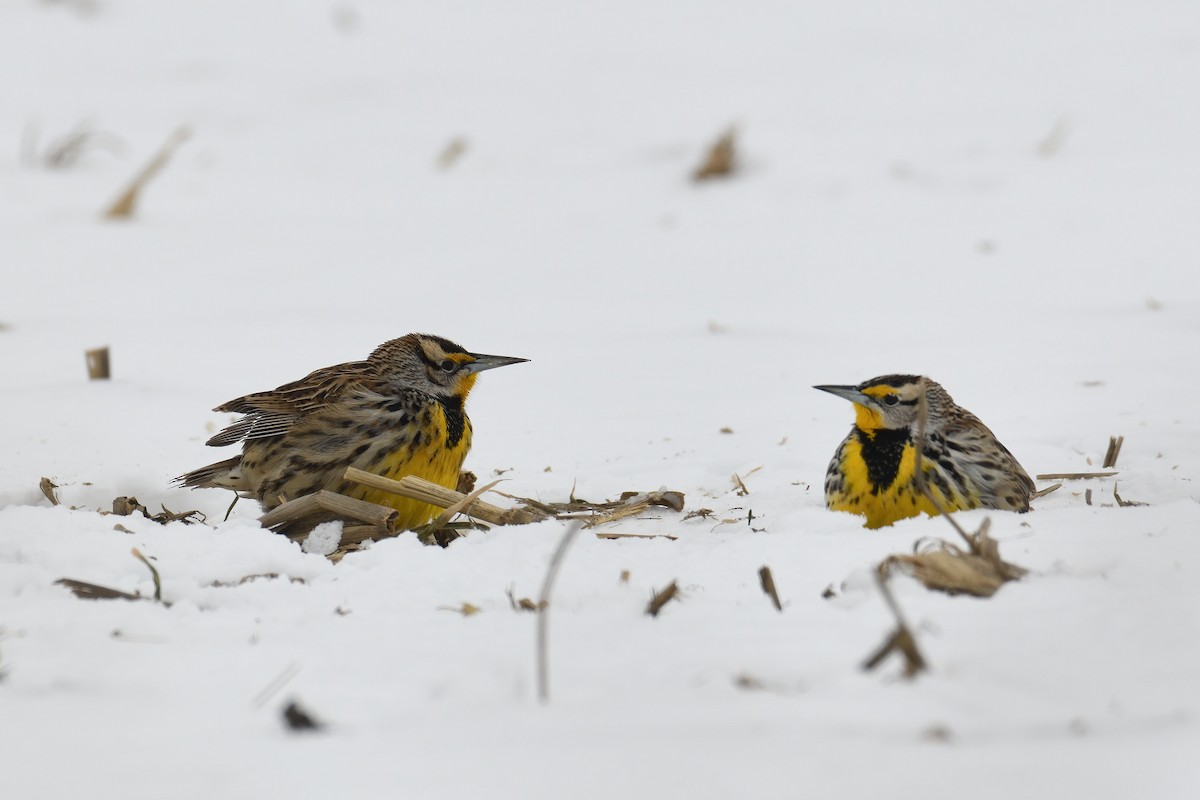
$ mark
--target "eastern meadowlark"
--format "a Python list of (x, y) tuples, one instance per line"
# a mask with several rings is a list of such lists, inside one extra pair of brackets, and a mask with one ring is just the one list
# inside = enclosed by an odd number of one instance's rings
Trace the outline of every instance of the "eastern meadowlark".
[(921, 465), (928, 491), (935, 495), (943, 509), (949, 511), (982, 507), (1026, 512), (1036, 486), (1014, 457), (976, 416), (956, 404), (941, 385), (925, 377), (909, 375), (886, 375), (852, 386), (814, 386), (855, 403), (856, 422), (837, 450), (827, 470), (824, 488), (827, 508), (866, 516), (867, 528), (879, 528), (922, 513), (936, 515), (939, 509), (918, 487), (915, 480), (915, 444), (918, 434), (921, 395), (924, 391), (926, 415)]
[(218, 406), (215, 410), (245, 415), (207, 441), (211, 447), (243, 442), (243, 454), (187, 473), (176, 480), (181, 486), (227, 488), (258, 500), (266, 510), (288, 500), (323, 489), (392, 507), (401, 512), (397, 524), (408, 529), (428, 522), (439, 508), (344, 481), (343, 474), (351, 466), (396, 479), (413, 474), (453, 489), (472, 440), (472, 427), (463, 405), (480, 371), (522, 362), (528, 359), (471, 353), (449, 340), (426, 334), (410, 334), (381, 344), (366, 360), (326, 367), (274, 390), (247, 395)]

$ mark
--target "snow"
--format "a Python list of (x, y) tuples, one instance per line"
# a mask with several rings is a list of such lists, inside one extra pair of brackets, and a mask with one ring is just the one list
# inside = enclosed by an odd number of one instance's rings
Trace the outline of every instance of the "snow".
[[(1200, 176), (1200, 10), (1188, 2), (634, 3), (175, 2), (78, 0), (0, 4), (0, 310), (0, 771), (9, 797), (389, 797), (834, 796), (1190, 798), (1200, 777), (1200, 427), (1193, 412), (1200, 313), (1194, 212)], [(222, 457), (202, 443), (231, 418), (206, 409), (349, 359), (409, 330), (439, 333), (478, 351), (532, 359), (483, 376), (469, 404), (477, 435), (466, 466), (515, 495), (596, 500), (669, 487), (714, 517), (686, 519), (664, 508), (611, 529), (679, 538), (601, 540), (581, 534), (563, 565), (551, 609), (551, 702), (536, 700), (533, 614), (511, 610), (506, 590), (535, 600), (562, 523), (477, 532), (443, 550), (405, 536), (331, 562), (257, 526), (257, 509), (222, 492), (171, 489), (170, 478)], [(1147, 506), (1116, 507), (1113, 481), (1070, 482), (1026, 515), (990, 514), (1003, 556), (1033, 571), (989, 600), (942, 596), (901, 577), (892, 586), (933, 670), (908, 683), (893, 662), (870, 674), (859, 667), (894, 624), (869, 575), (881, 558), (953, 532), (942, 519), (912, 519), (877, 532), (822, 507), (823, 469), (852, 419), (846, 404), (809, 388), (896, 372), (928, 373), (990, 426), (1032, 473), (1096, 470), (1110, 435), (1125, 435), (1116, 491)], [(175, 129), (192, 131), (126, 223), (102, 222), (100, 212)], [(34, 127), (36, 153), (83, 120), (119, 141), (58, 170), (21, 158)], [(737, 125), (744, 168), (735, 178), (696, 187), (687, 176), (727, 125)], [(67, 577), (151, 596), (154, 584), (135, 547), (156, 564), (167, 603), (80, 600), (54, 581)], [(210, 526), (99, 514), (124, 494), (155, 512), (200, 509)], [(83, 350), (111, 345), (114, 380), (86, 382)], [(293, 699), (326, 725), (319, 733), (289, 733), (280, 712)], [(654, 619), (643, 614), (650, 593), (677, 579), (683, 596)], [(769, 564), (785, 606), (778, 613), (759, 590), (757, 569)], [(436, 158), (458, 136), (467, 149), (448, 170)], [(56, 508), (37, 489), (42, 476), (59, 485)]]
[(330, 555), (337, 551), (341, 540), (343, 525), (340, 521), (332, 521), (319, 524), (311, 530), (301, 543), (301, 550), (306, 553), (321, 555)]

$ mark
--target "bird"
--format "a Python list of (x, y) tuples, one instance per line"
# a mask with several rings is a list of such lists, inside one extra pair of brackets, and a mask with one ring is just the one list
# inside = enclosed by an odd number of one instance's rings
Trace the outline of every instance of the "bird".
[(449, 488), (456, 487), (460, 469), (471, 446), (473, 429), (463, 406), (480, 372), (529, 360), (522, 358), (472, 353), (448, 339), (428, 334), (412, 333), (380, 344), (367, 359), (318, 369), (301, 379), (271, 390), (242, 396), (218, 406), (213, 410), (243, 415), (207, 441), (207, 445), (219, 447), (242, 442), (242, 454), (184, 474), (174, 481), (183, 487), (232, 489), (241, 497), (255, 498), (266, 511), (284, 502), (322, 489), (396, 508), (401, 530), (421, 526), (441, 510), (432, 505), (349, 482), (342, 477), (349, 466), (396, 479), (412, 474)]
[[(942, 385), (924, 376), (894, 374), (873, 378), (855, 386), (823, 385), (813, 387), (853, 402), (856, 414), (855, 424), (836, 451), (828, 467), (825, 480), (825, 499), (828, 509), (866, 516), (866, 528), (875, 529), (924, 513), (934, 516), (943, 511), (985, 508), (1027, 512), (1036, 486), (1017, 460), (977, 416), (956, 404)], [(919, 434), (922, 393), (925, 412), (922, 459), (926, 490), (938, 500), (935, 505), (916, 482), (916, 444)]]

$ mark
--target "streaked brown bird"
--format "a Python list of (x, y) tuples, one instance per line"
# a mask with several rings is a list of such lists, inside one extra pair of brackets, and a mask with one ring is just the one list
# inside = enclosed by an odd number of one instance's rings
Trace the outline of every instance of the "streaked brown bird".
[(472, 440), (472, 426), (464, 408), (466, 399), (481, 371), (528, 361), (522, 358), (477, 354), (438, 336), (414, 333), (383, 343), (365, 360), (322, 368), (299, 380), (268, 391), (242, 396), (213, 410), (244, 415), (207, 442), (212, 447), (243, 442), (243, 454), (187, 473), (175, 480), (184, 487), (221, 487), (258, 500), (265, 509), (322, 489), (389, 506), (400, 512), (399, 525), (407, 529), (427, 523), (440, 508), (345, 481), (342, 474), (351, 466), (395, 479), (413, 474), (453, 489)]
[(916, 482), (916, 446), (921, 396), (924, 392), (926, 412), (922, 468), (927, 486), (947, 512), (981, 507), (1026, 512), (1036, 486), (1011, 453), (975, 415), (956, 404), (941, 385), (921, 375), (885, 375), (854, 386), (826, 385), (813, 387), (853, 402), (857, 420), (830, 462), (825, 479), (826, 507), (865, 516), (867, 528), (879, 528), (921, 513), (937, 515), (937, 506), (921, 491)]

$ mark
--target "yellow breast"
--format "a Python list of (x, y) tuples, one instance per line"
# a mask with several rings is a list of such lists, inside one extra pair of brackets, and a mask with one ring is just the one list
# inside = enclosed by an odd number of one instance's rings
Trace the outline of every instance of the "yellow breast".
[[(844, 443), (839, 468), (843, 478), (843, 490), (826, 498), (829, 509), (866, 516), (865, 527), (873, 529), (890, 525), (897, 521), (924, 513), (933, 517), (939, 511), (926, 495), (918, 490), (914, 481), (916, 449), (910, 441), (904, 447), (896, 476), (888, 487), (876, 487), (871, 480), (862, 444), (857, 438), (851, 437)], [(944, 508), (949, 511), (973, 508), (978, 504), (970, 498), (956, 494), (948, 499), (932, 482), (927, 480), (928, 485)], [(929, 476), (937, 470), (936, 463), (925, 459), (922, 470)]]
[[(420, 443), (402, 446), (392, 451), (374, 471), (387, 477), (397, 480), (405, 476), (413, 475), (452, 489), (456, 487), (461, 467), (470, 448), (472, 431), (469, 421), (465, 421), (463, 433), (458, 442), (448, 447), (447, 420), (442, 407), (434, 405), (429, 424), (422, 429)], [(398, 525), (403, 529), (418, 527), (426, 523), (443, 510), (432, 505), (377, 490), (359, 486), (351, 495), (367, 501), (395, 508), (400, 514)]]

